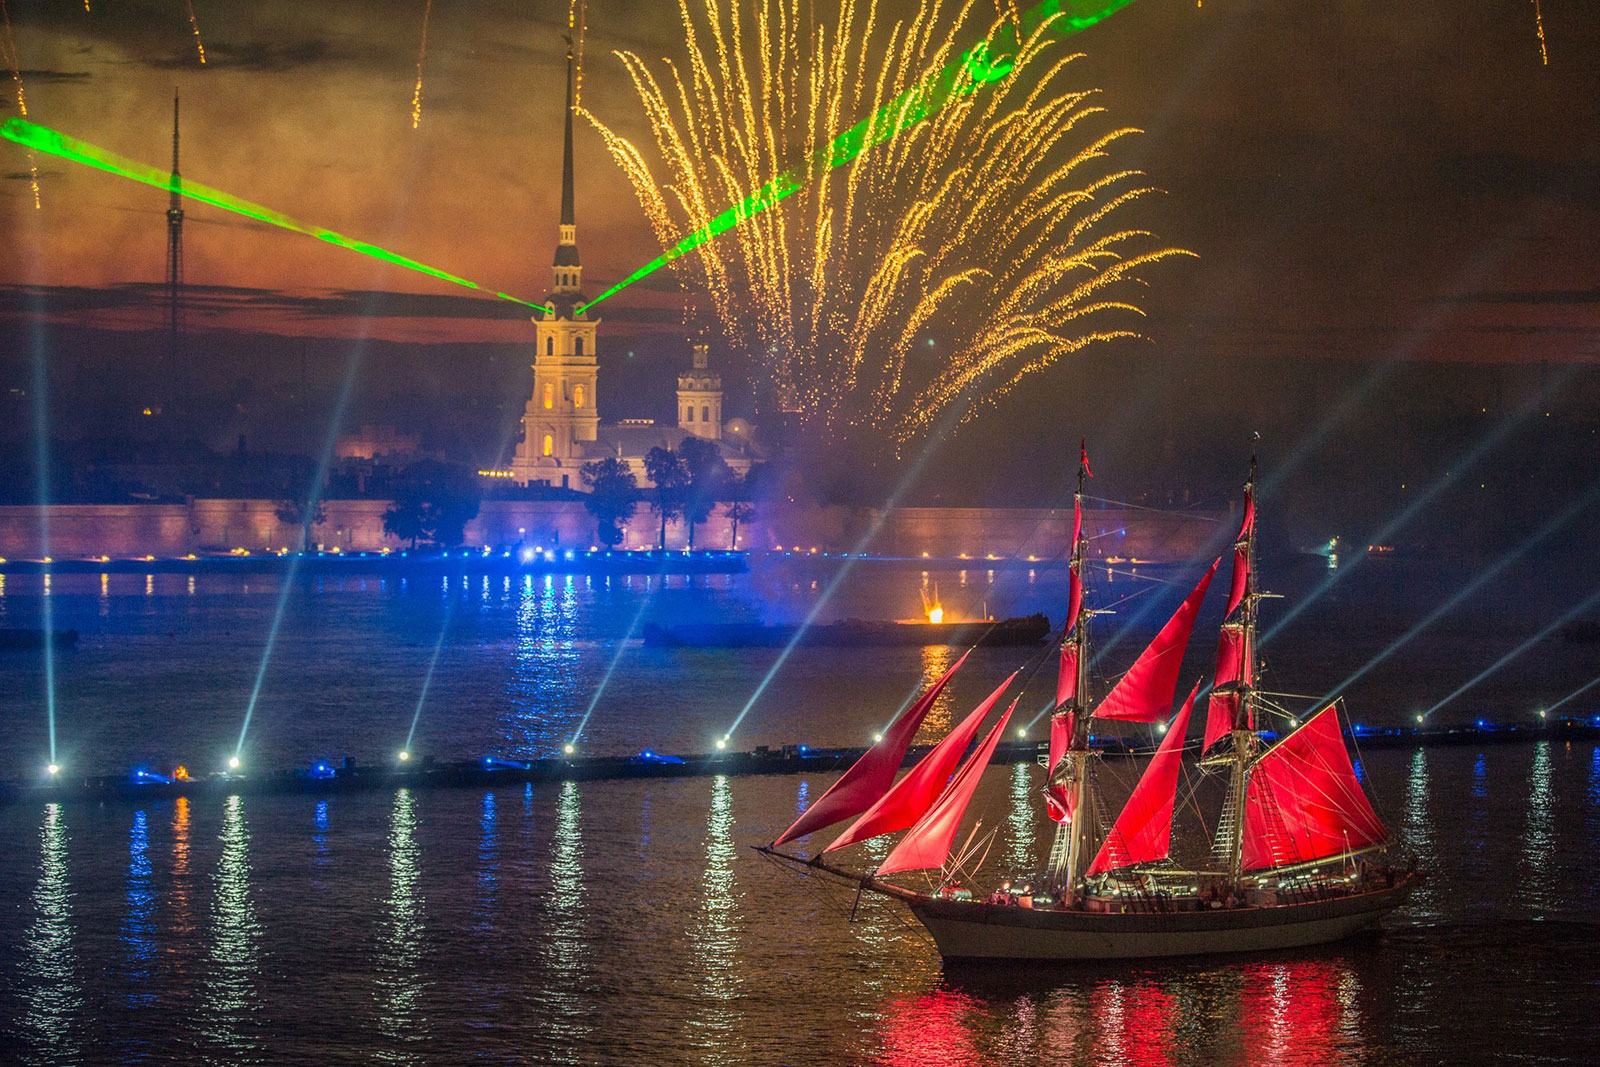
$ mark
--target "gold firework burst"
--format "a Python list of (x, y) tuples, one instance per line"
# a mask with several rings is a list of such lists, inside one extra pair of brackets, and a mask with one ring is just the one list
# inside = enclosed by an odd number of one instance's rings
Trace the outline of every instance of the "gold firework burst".
[[(975, 1), (930, 0), (901, 21), (885, 18), (876, 0), (841, 0), (834, 22), (819, 21), (806, 0), (679, 0), (686, 58), (654, 69), (633, 52), (619, 52), (652, 128), (653, 156), (588, 115), (627, 174), (663, 248), (712, 223), (728, 203), (749, 203), (755, 190), (781, 201), (675, 261), (687, 289), (702, 296), (710, 324), (734, 358), (745, 357), (765, 394), (818, 430), (871, 427), (903, 443), (927, 431), (956, 403), (969, 402), (964, 418), (1056, 360), (1092, 344), (1138, 334), (1127, 324), (1141, 313), (1128, 297), (1151, 263), (1180, 253), (1143, 230), (1113, 228), (1128, 206), (1152, 192), (1138, 172), (1106, 166), (1111, 151), (1133, 128), (1084, 133), (1105, 120), (1090, 91), (1067, 87), (1065, 74), (1075, 56), (1062, 51), (1049, 20), (1024, 37), (1016, 19), (980, 20)], [(853, 140), (860, 150), (851, 155), (836, 146)]]

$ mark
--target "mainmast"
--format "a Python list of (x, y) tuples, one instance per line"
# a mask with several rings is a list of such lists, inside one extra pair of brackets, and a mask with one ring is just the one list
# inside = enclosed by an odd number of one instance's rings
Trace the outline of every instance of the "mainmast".
[[(1254, 492), (1257, 464), (1254, 442), (1259, 440), (1259, 433), (1253, 435), (1249, 474), (1245, 487), (1245, 515), (1235, 547), (1235, 580), (1229, 603), (1233, 609), (1223, 623), (1222, 645), (1225, 650), (1231, 643), (1237, 650), (1237, 666), (1231, 679), (1219, 676), (1212, 699), (1225, 701), (1232, 717), (1228, 727), (1232, 750), (1224, 756), (1229, 766), (1230, 783), (1225, 810), (1232, 815), (1220, 825), (1216, 851), (1226, 864), (1228, 891), (1236, 889), (1241, 877), (1245, 805), (1249, 766), (1257, 753), (1258, 743), (1255, 732), (1257, 607), (1260, 598), (1256, 583)], [(1224, 655), (1219, 655), (1219, 673), (1223, 668)]]
[(1059, 823), (1049, 871), (1050, 886), (1069, 904), (1078, 896), (1078, 884), (1093, 845), (1093, 829), (1090, 761), (1095, 755), (1089, 747), (1090, 705), (1088, 686), (1090, 612), (1083, 606), (1083, 567), (1086, 543), (1082, 530), (1082, 509), (1086, 478), (1091, 476), (1085, 444), (1081, 446), (1077, 488), (1074, 498), (1073, 542), (1069, 566), (1069, 618), (1064, 636), (1056, 708), (1052, 718), (1053, 751), (1064, 741), (1064, 748), (1050, 769), (1047, 788), (1053, 807), (1067, 809)]

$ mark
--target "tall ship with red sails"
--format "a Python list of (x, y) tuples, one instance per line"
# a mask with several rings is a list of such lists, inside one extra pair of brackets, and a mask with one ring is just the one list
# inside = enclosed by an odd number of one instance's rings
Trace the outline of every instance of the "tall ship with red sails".
[[(1255, 456), (1251, 464), (1197, 763), (1201, 775), (1221, 777), (1223, 797), (1204, 860), (1183, 867), (1170, 856), (1174, 807), (1200, 681), (1173, 715), (1180, 664), (1202, 602), (1222, 560), (1218, 559), (1124, 675), (1097, 702), (1091, 699), (1089, 674), (1092, 609), (1084, 602), (1084, 481), (1091, 473), (1083, 451), (1074, 501), (1067, 623), (1063, 633), (1042, 803), (1057, 829), (1046, 867), (1033, 881), (1009, 882), (981, 897), (961, 885), (980, 873), (986, 838), (974, 832), (952, 856), (960, 822), (1018, 703), (1015, 698), (978, 739), (984, 724), (1021, 672), (1014, 673), (902, 777), (895, 777), (924, 718), (966, 656), (929, 687), (852, 767), (762, 853), (830, 875), (906, 905), (930, 932), (943, 958), (967, 960), (1089, 960), (1273, 950), (1331, 942), (1372, 926), (1405, 900), (1421, 877), (1377, 816), (1356, 773), (1339, 724), (1337, 700), (1301, 720), (1279, 709), (1272, 694), (1258, 688), (1256, 547)], [(1103, 754), (1090, 730), (1098, 722), (1152, 724), (1163, 736), (1122, 810), (1110, 820), (1101, 802), (1098, 780)], [(905, 833), (874, 869), (856, 870), (834, 862), (833, 852), (900, 830)], [(846, 828), (809, 858), (785, 847), (849, 820)], [(1283, 715), (1291, 729), (1279, 739), (1257, 721), (1269, 711)]]

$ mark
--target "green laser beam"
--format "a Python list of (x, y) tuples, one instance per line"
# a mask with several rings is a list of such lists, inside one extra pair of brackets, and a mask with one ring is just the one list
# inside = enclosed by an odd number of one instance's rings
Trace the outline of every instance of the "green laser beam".
[(470, 280), (329, 229), (304, 223), (280, 212), (200, 184), (177, 177), (19, 117), (12, 117), (0, 124), (0, 137), (38, 151), (138, 181), (194, 200), (288, 230), (441, 280), (532, 308), (553, 311), (544, 304), (526, 301), (502, 292), (490, 292)]
[[(980, 42), (954, 62), (912, 86), (816, 151), (802, 166), (783, 172), (679, 241), (665, 251), (576, 310), (582, 312), (639, 281), (715, 237), (782, 202), (815, 177), (856, 158), (860, 154), (931, 117), (956, 97), (966, 95), (1009, 74), (1014, 66), (1006, 52), (1015, 53), (1021, 44), (1014, 27), (1007, 26), (991, 41)], [(1088, 29), (1135, 1), (1131, 0), (1042, 0), (1020, 14), (1021, 37), (1029, 36), (1049, 19), (1056, 19), (1054, 26), (1063, 38)]]

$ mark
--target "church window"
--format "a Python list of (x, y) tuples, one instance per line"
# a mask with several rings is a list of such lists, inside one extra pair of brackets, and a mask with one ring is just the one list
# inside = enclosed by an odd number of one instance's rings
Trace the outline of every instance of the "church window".
[(703, 405), (701, 409), (701, 421), (704, 423), (710, 423), (709, 405)]
[(686, 423), (693, 423), (694, 419), (694, 410), (692, 405), (690, 405), (685, 407), (685, 416), (684, 418)]
[(582, 336), (575, 338), (575, 355), (582, 357), (584, 354), (584, 342)]
[(553, 355), (554, 339), (553, 337), (547, 337), (547, 355)]
[(585, 394), (585, 390), (583, 384), (576, 384), (573, 389), (573, 403), (575, 408), (580, 409), (584, 408)]
[(543, 437), (542, 454), (547, 457), (553, 455), (553, 436), (547, 433)]
[(554, 405), (554, 384), (551, 382), (545, 382), (543, 390), (543, 407), (546, 409), (553, 409)]

